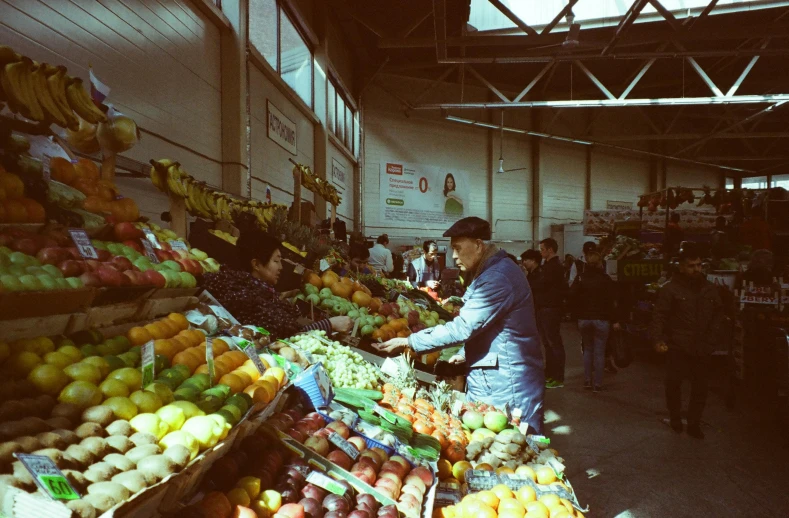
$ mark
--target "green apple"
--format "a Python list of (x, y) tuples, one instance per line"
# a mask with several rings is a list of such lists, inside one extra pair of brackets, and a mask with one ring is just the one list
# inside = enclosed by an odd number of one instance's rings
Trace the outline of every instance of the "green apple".
[(140, 271), (144, 272), (149, 270), (153, 268), (153, 265), (149, 259), (145, 257), (141, 257), (136, 260), (133, 263)]
[(80, 278), (76, 277), (70, 277), (65, 279), (71, 288), (76, 289), (84, 287), (84, 284)]
[(2, 275), (0, 278), (0, 283), (6, 291), (21, 291), (25, 289), (17, 276), (13, 275)]
[(21, 252), (13, 252), (9, 255), (9, 259), (12, 264), (17, 265), (23, 266), (27, 266), (31, 264), (30, 259), (33, 258)]
[(122, 245), (118, 243), (111, 243), (106, 246), (108, 251), (114, 255), (122, 255)]
[(192, 288), (196, 287), (196, 280), (194, 276), (190, 273), (186, 272), (180, 272), (178, 274), (181, 280), (181, 286), (185, 288)]
[(195, 259), (199, 261), (203, 261), (208, 259), (208, 254), (203, 251), (196, 248), (192, 248), (189, 252), (193, 255)]
[(65, 278), (60, 277), (62, 278), (55, 278), (56, 288), (56, 289), (61, 290), (65, 290), (72, 289), (72, 288)]
[(30, 291), (34, 291), (43, 289), (41, 282), (37, 277), (27, 274), (29, 275), (23, 275), (19, 277), (19, 281), (23, 286), (25, 290)]
[(27, 274), (36, 276), (45, 273), (45, 272), (41, 267), (37, 266), (29, 266), (25, 268), (25, 273)]
[(4, 267), (10, 265), (10, 260), (8, 256), (4, 254), (0, 254), (0, 267)]
[(17, 264), (13, 264), (7, 268), (8, 274), (13, 276), (20, 277), (28, 272), (25, 271), (25, 266)]
[(166, 287), (173, 288), (180, 287), (181, 283), (181, 278), (179, 273), (169, 270), (165, 268), (159, 272), (165, 277), (166, 283)]
[(36, 276), (36, 277), (42, 285), (42, 289), (47, 290), (53, 290), (58, 289), (57, 283), (54, 278), (50, 275), (46, 273), (43, 273)]
[(53, 265), (48, 264), (42, 266), (41, 269), (46, 273), (53, 277), (54, 279), (58, 279), (63, 277), (63, 275), (59, 268)]
[(102, 241), (96, 240), (91, 240), (91, 245), (92, 243), (93, 247), (97, 249), (108, 250), (107, 245), (107, 244)]
[(160, 267), (166, 268), (172, 271), (177, 272), (181, 272), (182, 268), (180, 264), (172, 260), (167, 260), (160, 263)]
[(13, 251), (9, 248), (4, 246), (0, 246), (0, 255), (7, 256), (11, 254), (12, 252)]

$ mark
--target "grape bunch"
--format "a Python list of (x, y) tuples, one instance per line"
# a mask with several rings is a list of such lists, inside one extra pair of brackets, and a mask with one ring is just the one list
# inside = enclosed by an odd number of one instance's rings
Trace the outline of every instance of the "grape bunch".
[(299, 331), (299, 326), (296, 321), (299, 315), (298, 309), (287, 302), (280, 299), (274, 290), (265, 283), (246, 272), (224, 268), (218, 272), (205, 274), (203, 278), (204, 287), (242, 324), (248, 324), (262, 327), (269, 331), (275, 338), (288, 338)]

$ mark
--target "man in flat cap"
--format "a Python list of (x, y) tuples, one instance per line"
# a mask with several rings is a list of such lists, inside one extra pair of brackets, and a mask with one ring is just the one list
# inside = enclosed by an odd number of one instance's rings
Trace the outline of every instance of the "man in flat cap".
[(468, 217), (457, 221), (443, 236), (450, 237), (454, 261), (463, 273), (467, 288), (459, 315), (452, 321), (413, 334), (406, 338), (396, 338), (382, 344), (373, 344), (381, 351), (398, 353), (408, 346), (419, 355), (465, 343), (460, 352), (468, 367), (467, 394), (469, 400), (482, 402), (521, 413), (521, 422), (528, 423), (531, 432), (542, 433), (543, 423), (544, 368), (541, 348), (535, 321), (533, 301), (529, 285), (518, 265), (507, 257), (507, 253), (490, 243), (491, 229), (488, 222), (476, 217)]

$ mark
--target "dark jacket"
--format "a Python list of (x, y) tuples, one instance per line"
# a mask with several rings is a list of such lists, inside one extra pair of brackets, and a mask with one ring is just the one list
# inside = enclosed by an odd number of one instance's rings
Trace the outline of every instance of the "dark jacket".
[(664, 342), (669, 348), (673, 348), (694, 356), (703, 356), (711, 354), (718, 344), (719, 333), (722, 328), (724, 317), (723, 305), (717, 288), (711, 283), (705, 280), (695, 285), (682, 274), (675, 274), (670, 282), (666, 284), (660, 289), (654, 310), (650, 333), (654, 343)]
[(468, 287), (463, 298), (464, 304), (458, 316), (452, 321), (409, 335), (409, 346), (420, 354), (464, 343), (461, 354), (465, 356), (469, 371), (467, 379), (467, 394), (470, 401), (481, 401), (503, 409), (507, 404), (511, 410), (521, 409), (522, 420), (541, 433), (543, 424), (544, 367), (541, 347), (536, 325), (531, 290), (519, 267), (507, 257), (506, 252), (500, 250), (481, 266), (481, 270)]
[(574, 318), (581, 320), (595, 320), (614, 321), (616, 318), (615, 314), (617, 290), (614, 281), (606, 274), (602, 270), (590, 267), (585, 269), (584, 273), (578, 276), (570, 289), (570, 302)]
[(431, 280), (438, 281), (440, 280), (439, 262), (437, 258), (434, 258), (432, 263), (428, 265), (424, 254), (410, 263), (408, 267), (408, 279), (412, 285), (420, 287), (426, 286), (426, 282)]
[(540, 273), (535, 278), (533, 284), (530, 276), (529, 281), (532, 289), (535, 293), (534, 297), (537, 305), (536, 309), (561, 309), (564, 301), (566, 297), (568, 288), (563, 266), (557, 255), (540, 267)]

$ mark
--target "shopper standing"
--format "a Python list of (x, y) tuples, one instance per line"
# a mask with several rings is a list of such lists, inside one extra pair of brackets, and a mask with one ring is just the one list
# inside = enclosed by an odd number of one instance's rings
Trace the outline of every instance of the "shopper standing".
[(378, 237), (375, 245), (370, 250), (369, 265), (379, 273), (386, 274), (390, 273), (394, 270), (392, 252), (387, 248), (389, 244), (389, 239), (387, 234), (383, 234)]
[(419, 355), (465, 343), (459, 354), (459, 361), (464, 359), (469, 371), (467, 378), (467, 395), (469, 400), (482, 402), (521, 413), (521, 421), (529, 424), (530, 430), (542, 434), (543, 422), (544, 371), (534, 314), (532, 294), (526, 279), (517, 265), (508, 259), (506, 252), (490, 243), (491, 231), (489, 223), (477, 217), (468, 217), (458, 221), (444, 233), (444, 237), (450, 237), (454, 260), (463, 274), (468, 287), (464, 296), (464, 304), (455, 320), (413, 334), (406, 338), (395, 338), (383, 344), (372, 344), (381, 351), (396, 353), (408, 346)]
[(540, 241), (540, 253), (543, 260), (539, 275), (536, 280), (537, 322), (540, 338), (545, 349), (546, 379), (546, 388), (560, 388), (564, 386), (565, 361), (565, 352), (560, 330), (562, 319), (563, 305), (568, 289), (562, 264), (557, 254), (558, 244), (552, 237)]
[(570, 271), (567, 285), (572, 286), (576, 278), (585, 271), (586, 264), (588, 260), (588, 254), (597, 251), (597, 244), (592, 241), (588, 241), (583, 244), (582, 252), (583, 252), (581, 257), (573, 261)]
[(584, 390), (592, 390), (596, 393), (601, 390), (605, 361), (606, 347), (610, 332), (615, 319), (616, 287), (613, 281), (603, 270), (602, 258), (598, 252), (585, 252), (585, 269), (575, 280), (570, 289), (570, 302), (582, 337), (585, 379)]
[(420, 287), (428, 287), (432, 289), (437, 289), (440, 279), (440, 265), (437, 257), (438, 253), (437, 242), (430, 240), (423, 242), (423, 255), (410, 263), (408, 267), (408, 280), (412, 285)]
[(691, 384), (691, 392), (687, 415), (687, 433), (692, 437), (703, 439), (704, 435), (700, 426), (708, 389), (708, 372), (712, 353), (718, 341), (718, 335), (723, 323), (724, 314), (722, 302), (716, 287), (706, 279), (702, 271), (700, 254), (694, 245), (686, 245), (679, 254), (679, 271), (660, 289), (654, 311), (650, 334), (658, 351), (667, 353), (665, 390), (671, 428), (679, 434), (684, 429), (681, 418), (682, 396), (682, 381), (687, 377)]
[(664, 257), (670, 258), (675, 256), (679, 251), (681, 244), (684, 239), (684, 232), (680, 225), (680, 215), (675, 212), (671, 214), (670, 221), (666, 228), (664, 236), (663, 253)]

